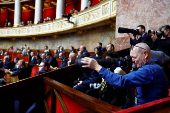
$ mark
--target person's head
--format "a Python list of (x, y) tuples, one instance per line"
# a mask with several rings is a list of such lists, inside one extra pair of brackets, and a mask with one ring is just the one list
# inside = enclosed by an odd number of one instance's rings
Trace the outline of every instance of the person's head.
[(106, 51), (114, 51), (114, 45), (110, 43), (108, 44), (106, 49), (108, 50)]
[(44, 52), (41, 56), (42, 59), (45, 59), (46, 57), (45, 53)]
[(166, 26), (162, 26), (160, 30), (164, 32), (164, 37), (167, 37), (165, 38), (170, 37), (170, 26), (168, 25), (164, 25)]
[(39, 71), (44, 71), (48, 70), (50, 66), (49, 66), (48, 62), (41, 62), (39, 66)]
[(104, 53), (106, 54), (103, 55), (103, 59), (118, 58), (120, 56), (116, 53), (112, 51), (108, 51)]
[(69, 56), (69, 61), (74, 62), (76, 59), (76, 54), (74, 53), (70, 53)]
[(28, 26), (30, 23), (30, 21), (27, 21)]
[(63, 47), (61, 45), (60, 50), (61, 51), (63, 51)]
[(32, 58), (34, 56), (34, 52), (31, 52), (30, 55)]
[(80, 52), (83, 53), (86, 51), (86, 47), (84, 46), (80, 46)]
[(22, 59), (18, 61), (18, 67), (23, 68), (21, 67), (25, 67), (25, 60)]
[(57, 50), (54, 50), (54, 54), (57, 54)]
[(72, 10), (70, 10), (71, 15), (73, 13), (75, 12)]
[(74, 13), (78, 13), (78, 10), (74, 10)]
[(8, 22), (8, 25), (11, 25), (11, 22)]
[(65, 58), (66, 54), (65, 52), (61, 52), (60, 54), (59, 52), (59, 56), (60, 60), (63, 60)]
[(41, 51), (37, 50), (37, 54), (41, 53), (39, 52)]
[(60, 50), (60, 46), (57, 46), (57, 49)]
[(23, 49), (23, 46), (21, 46), (21, 49)]
[(138, 24), (137, 29), (139, 29), (139, 35), (141, 35), (142, 36), (145, 32), (145, 26), (143, 25), (139, 25)]
[(14, 57), (14, 63), (18, 63), (19, 59), (17, 56), (15, 59)]
[(35, 56), (36, 60), (37, 60), (41, 59), (39, 55), (37, 55)]
[(27, 45), (27, 49), (30, 49), (29, 45), (28, 47)]
[(9, 57), (8, 56), (4, 56), (4, 60), (3, 58), (5, 64), (6, 63), (9, 61)]
[(4, 55), (8, 55), (8, 52), (5, 52)]
[(24, 21), (22, 21), (21, 24), (24, 25)]
[(152, 59), (151, 55), (150, 48), (147, 44), (143, 43), (139, 43), (137, 44), (131, 48), (130, 55), (132, 58), (132, 62), (134, 62), (137, 68), (139, 68), (146, 64), (146, 63)]
[(48, 48), (48, 46), (45, 46), (45, 50), (49, 49)]
[(72, 46), (70, 46), (70, 50), (73, 51), (74, 49), (74, 47)]
[(97, 45), (97, 47), (102, 47), (102, 43), (100, 42), (98, 42)]
[(98, 47), (96, 47), (94, 48), (95, 54), (99, 54), (97, 53), (101, 52), (101, 49)]
[(91, 1), (89, 0), (88, 2), (88, 6), (91, 6)]
[(53, 55), (49, 52), (46, 53), (46, 58), (49, 60), (52, 56)]

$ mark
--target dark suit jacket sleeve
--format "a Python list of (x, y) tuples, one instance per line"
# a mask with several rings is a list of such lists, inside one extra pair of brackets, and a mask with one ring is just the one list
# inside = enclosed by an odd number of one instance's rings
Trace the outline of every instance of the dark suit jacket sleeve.
[(82, 82), (82, 85), (89, 85), (91, 83), (97, 83), (101, 82), (101, 77), (100, 77), (98, 72), (97, 74), (97, 72), (93, 70), (91, 73), (91, 75), (90, 79), (87, 79)]
[(158, 46), (158, 41), (156, 39), (152, 44), (151, 49), (153, 50), (157, 50)]
[(161, 48), (167, 49), (168, 48), (169, 50), (170, 46), (170, 37), (168, 37), (168, 39), (166, 41), (163, 39), (158, 38), (156, 39), (158, 43), (159, 46), (161, 46)]
[(68, 60), (64, 60), (66, 61), (62, 62), (62, 66), (61, 64), (59, 68), (66, 67), (67, 65)]

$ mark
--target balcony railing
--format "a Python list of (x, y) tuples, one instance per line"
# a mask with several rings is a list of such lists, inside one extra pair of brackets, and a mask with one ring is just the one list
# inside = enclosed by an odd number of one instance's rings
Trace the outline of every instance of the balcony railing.
[(27, 37), (31, 36), (44, 35), (59, 34), (69, 32), (74, 32), (84, 27), (94, 25), (100, 23), (107, 23), (106, 21), (111, 18), (115, 18), (116, 16), (116, 0), (105, 0), (94, 6), (80, 12), (76, 14), (72, 14), (74, 15), (69, 20), (75, 24), (70, 23), (64, 18), (53, 21), (48, 22), (46, 23), (38, 24), (30, 26), (16, 27), (1, 28), (0, 31), (0, 38), (6, 37), (10, 38), (15, 37), (13, 38), (20, 37)]

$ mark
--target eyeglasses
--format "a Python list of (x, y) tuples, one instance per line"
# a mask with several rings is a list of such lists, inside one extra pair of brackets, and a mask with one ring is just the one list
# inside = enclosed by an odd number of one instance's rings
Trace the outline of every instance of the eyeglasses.
[(145, 48), (138, 46), (134, 46), (132, 45), (130, 49), (130, 51), (133, 50), (134, 47), (136, 47), (146, 50)]

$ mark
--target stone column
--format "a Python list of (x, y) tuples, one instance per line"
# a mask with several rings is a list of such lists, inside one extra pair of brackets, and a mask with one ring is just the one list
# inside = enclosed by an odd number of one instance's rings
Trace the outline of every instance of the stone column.
[(61, 14), (64, 14), (65, 8), (65, 0), (57, 0), (56, 13), (56, 19), (62, 18)]
[(42, 18), (42, 0), (35, 0), (35, 13), (34, 20), (34, 24), (37, 24), (38, 20), (38, 19)]
[(84, 10), (87, 5), (88, 7), (88, 0), (81, 0), (81, 10)]
[(21, 21), (21, 7), (20, 0), (15, 0), (15, 6), (14, 19), (14, 27), (20, 26), (19, 25)]

